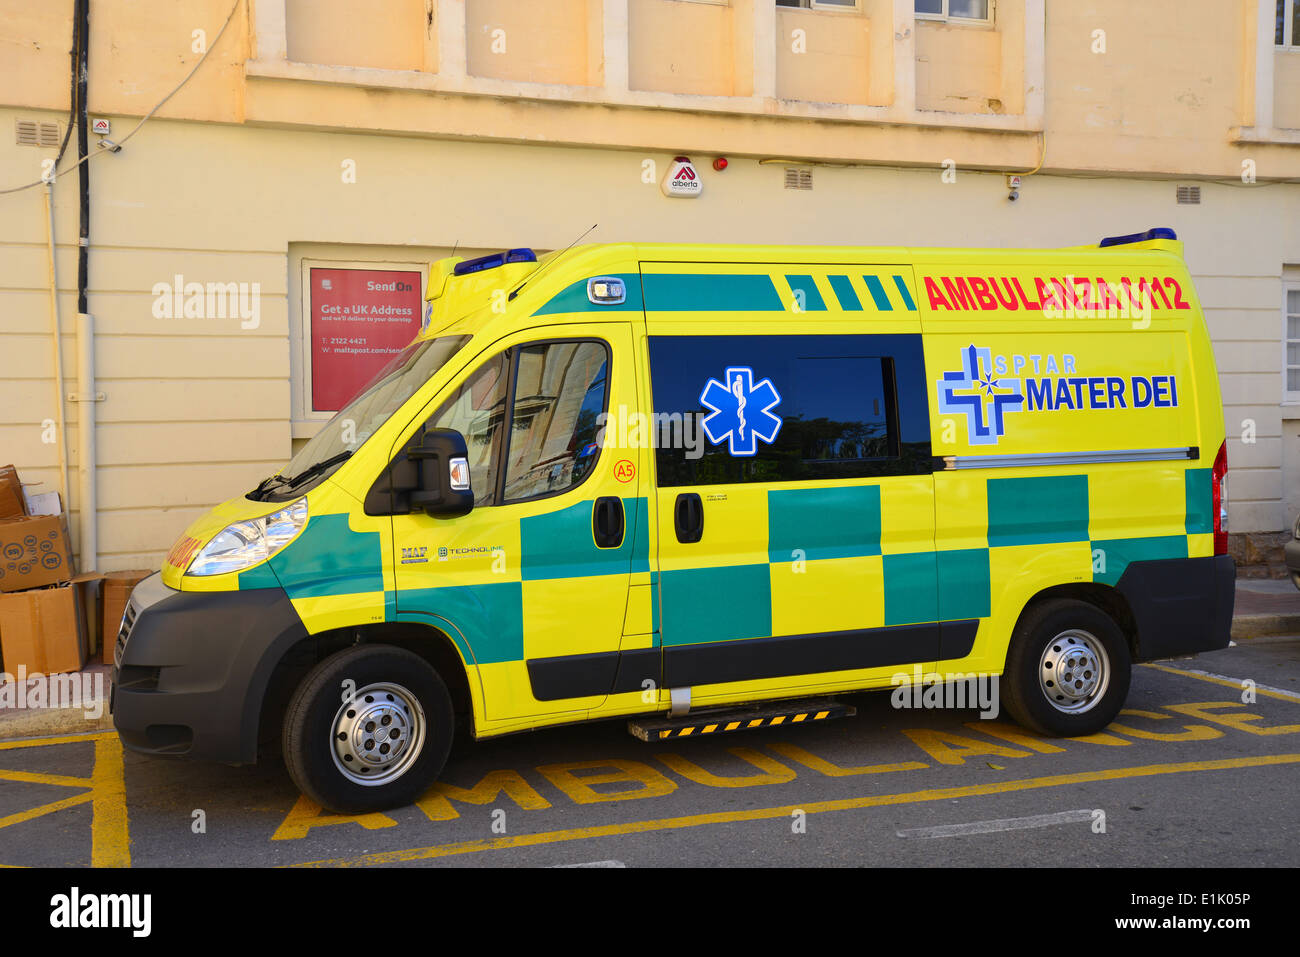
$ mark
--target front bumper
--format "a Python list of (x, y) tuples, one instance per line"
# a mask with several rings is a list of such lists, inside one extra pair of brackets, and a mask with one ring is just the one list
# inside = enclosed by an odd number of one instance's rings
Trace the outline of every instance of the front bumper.
[(1115, 585), (1128, 601), (1137, 625), (1137, 661), (1147, 661), (1221, 649), (1229, 645), (1235, 594), (1235, 560), (1227, 555), (1186, 558), (1131, 562)]
[(133, 591), (115, 649), (111, 702), (114, 724), (125, 747), (138, 752), (235, 763), (255, 763), (261, 703), (275, 666), (290, 648), (308, 635), (285, 592), (278, 587), (226, 592), (183, 592), (169, 588), (157, 573), (139, 583)]

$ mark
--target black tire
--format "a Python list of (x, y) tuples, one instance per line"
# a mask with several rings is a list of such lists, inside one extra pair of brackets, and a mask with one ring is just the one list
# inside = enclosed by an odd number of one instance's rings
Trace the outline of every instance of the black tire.
[[(1126, 638), (1114, 620), (1097, 607), (1084, 601), (1059, 599), (1042, 602), (1025, 613), (1014, 631), (1000, 688), (1000, 703), (1020, 725), (1049, 736), (1072, 737), (1100, 732), (1117, 716), (1127, 697), (1131, 676), (1131, 658)], [(1094, 671), (1090, 665), (1099, 663), (1102, 667)]]
[[(284, 720), (283, 751), (288, 773), (302, 792), (324, 808), (339, 813), (361, 813), (409, 805), (436, 780), (446, 763), (455, 730), (452, 699), (441, 677), (425, 660), (405, 649), (386, 645), (358, 645), (336, 653), (317, 664), (304, 678), (290, 701)], [(381, 784), (363, 782), (362, 768), (378, 772), (383, 765), (368, 766), (372, 760), (392, 760), (391, 779)], [(355, 698), (345, 710), (345, 681), (352, 681)], [(377, 752), (386, 745), (390, 748), (382, 759)], [(405, 739), (392, 732), (404, 729), (408, 732)], [(356, 768), (351, 777), (340, 768)], [(382, 686), (378, 692), (366, 692), (372, 686)], [(375, 741), (392, 734), (385, 743)], [(422, 741), (416, 730), (422, 726)]]

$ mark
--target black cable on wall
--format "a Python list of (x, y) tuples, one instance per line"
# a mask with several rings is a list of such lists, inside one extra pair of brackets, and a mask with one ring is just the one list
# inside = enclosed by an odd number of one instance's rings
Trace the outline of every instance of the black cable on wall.
[(87, 101), (89, 33), (89, 0), (76, 0), (75, 15), (76, 56), (75, 71), (76, 94), (75, 101), (79, 160), (79, 214), (78, 285), (78, 314), (87, 314), (88, 260), (90, 217), (90, 167), (85, 160), (88, 154), (88, 105)]

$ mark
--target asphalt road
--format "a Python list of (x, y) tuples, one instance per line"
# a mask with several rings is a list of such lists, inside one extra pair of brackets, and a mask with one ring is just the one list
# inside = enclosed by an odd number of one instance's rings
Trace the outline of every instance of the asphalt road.
[[(350, 819), (324, 814), (297, 794), (280, 765), (235, 768), (153, 759), (122, 752), (114, 734), (0, 743), (0, 865), (240, 866), (244, 865), (617, 866), (1297, 866), (1300, 858), (1300, 637), (1258, 638), (1213, 654), (1136, 668), (1126, 713), (1106, 733), (1087, 739), (1037, 739), (1004, 718), (986, 721), (974, 710), (895, 710), (888, 692), (851, 697), (855, 718), (647, 745), (631, 737), (621, 721), (539, 732), (457, 748), (440, 784), (416, 806)], [(1243, 699), (1242, 678), (1255, 682), (1253, 703)]]

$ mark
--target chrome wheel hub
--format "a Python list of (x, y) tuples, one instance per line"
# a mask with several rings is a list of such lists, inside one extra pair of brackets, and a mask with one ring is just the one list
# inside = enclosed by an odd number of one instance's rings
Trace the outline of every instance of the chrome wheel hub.
[(1063, 632), (1047, 644), (1042, 656), (1038, 673), (1040, 687), (1047, 699), (1057, 710), (1067, 713), (1081, 713), (1090, 710), (1104, 694), (1108, 686), (1110, 666), (1105, 649), (1099, 639), (1085, 631), (1075, 629)]
[(381, 682), (359, 689), (351, 700), (342, 704), (332, 725), (332, 753), (335, 765), (344, 776), (355, 783), (370, 786), (387, 784), (399, 777), (418, 759), (425, 739), (426, 719), (418, 700), (406, 687), (390, 682)]

